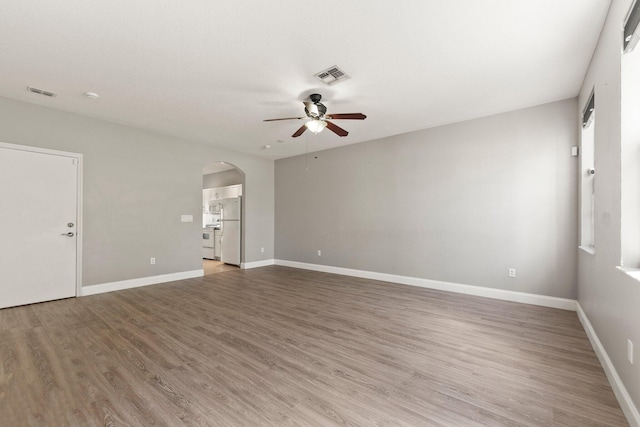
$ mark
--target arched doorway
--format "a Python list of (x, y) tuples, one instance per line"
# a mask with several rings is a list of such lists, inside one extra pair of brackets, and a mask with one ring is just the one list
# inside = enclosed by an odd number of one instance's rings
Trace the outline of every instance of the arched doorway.
[(244, 213), (245, 189), (245, 175), (243, 171), (231, 163), (224, 161), (216, 161), (206, 164), (203, 168), (203, 216), (202, 220), (203, 234), (203, 268), (205, 276), (241, 267), (244, 258)]

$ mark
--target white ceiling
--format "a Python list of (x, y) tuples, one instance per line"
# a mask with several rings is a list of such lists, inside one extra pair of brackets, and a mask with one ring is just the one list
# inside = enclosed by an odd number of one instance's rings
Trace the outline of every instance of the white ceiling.
[[(364, 0), (308, 2), (298, 0), (254, 1), (192, 0), (3, 0), (0, 30), (0, 96), (16, 99), (174, 135), (268, 158), (281, 158), (311, 151), (370, 140), (577, 96), (611, 0)], [(290, 138), (302, 123), (294, 120), (265, 123), (263, 119), (304, 115), (302, 100), (315, 91), (322, 94), (329, 113), (362, 112), (369, 117), (364, 121), (335, 121), (351, 133), (342, 139), (327, 130), (317, 135), (306, 132), (301, 138)], [(342, 68), (352, 79), (328, 87), (312, 75), (335, 64)], [(58, 93), (56, 98), (46, 98), (26, 91), (27, 85)], [(88, 90), (100, 94), (98, 101), (83, 97)]]

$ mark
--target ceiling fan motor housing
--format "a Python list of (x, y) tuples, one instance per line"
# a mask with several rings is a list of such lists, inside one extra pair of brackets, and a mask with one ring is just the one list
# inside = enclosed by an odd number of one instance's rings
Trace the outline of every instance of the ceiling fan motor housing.
[(326, 114), (327, 108), (320, 102), (321, 98), (321, 94), (312, 94), (309, 98), (311, 102), (305, 102), (305, 111), (308, 117), (315, 118), (322, 118)]
[(315, 104), (319, 103), (321, 100), (322, 96), (319, 94), (311, 94), (309, 97), (310, 100)]

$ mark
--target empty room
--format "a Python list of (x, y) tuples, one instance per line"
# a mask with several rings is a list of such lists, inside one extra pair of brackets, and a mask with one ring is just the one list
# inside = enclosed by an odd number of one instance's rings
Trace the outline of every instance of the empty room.
[(0, 426), (640, 426), (640, 369), (640, 205), (640, 3), (636, 0), (470, 0), (328, 1), (318, 4), (289, 0), (271, 2), (146, 0), (131, 2), (3, 0), (0, 41)]

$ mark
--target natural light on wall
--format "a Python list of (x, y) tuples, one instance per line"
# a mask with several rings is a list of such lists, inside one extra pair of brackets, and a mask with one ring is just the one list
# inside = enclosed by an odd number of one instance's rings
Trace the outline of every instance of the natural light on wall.
[(640, 77), (640, 48), (637, 44), (633, 50), (629, 50), (630, 46), (622, 56), (621, 71), (622, 94), (621, 101), (621, 175), (622, 182), (621, 207), (621, 266), (626, 269), (640, 268)]
[(594, 152), (595, 144), (595, 95), (592, 93), (583, 111), (582, 121), (581, 148), (580, 152), (581, 162), (580, 173), (581, 195), (581, 222), (580, 247), (587, 252), (593, 253), (594, 249), (594, 218), (595, 196), (594, 192), (595, 166)]

